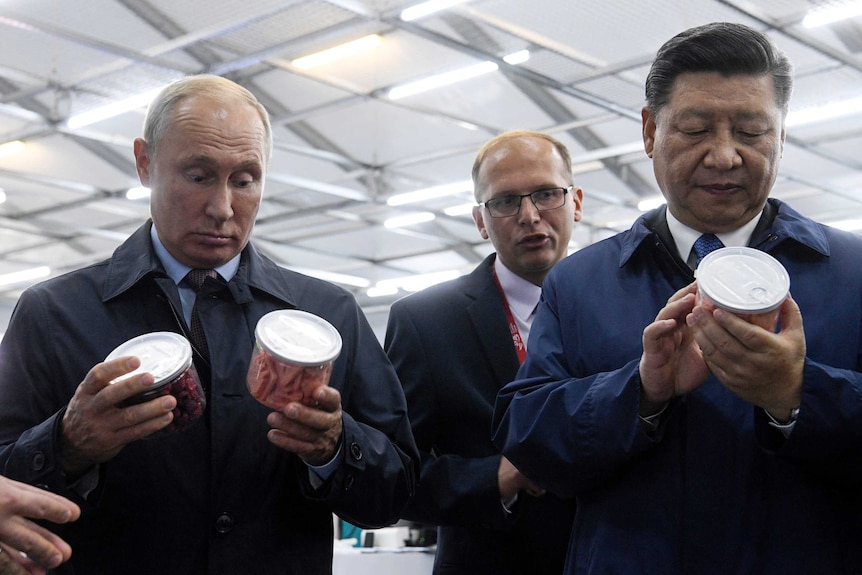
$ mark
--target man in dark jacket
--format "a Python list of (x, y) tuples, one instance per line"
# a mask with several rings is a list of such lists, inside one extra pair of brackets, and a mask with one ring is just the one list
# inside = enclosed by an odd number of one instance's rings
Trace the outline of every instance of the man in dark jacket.
[[(134, 152), (140, 181), (151, 189), (151, 219), (118, 248), (111, 259), (33, 287), (22, 294), (0, 350), (0, 466), (6, 475), (77, 499), (82, 505), (82, 518), (63, 532), (75, 553), (60, 572), (145, 574), (330, 573), (333, 541), (332, 511), (355, 524), (373, 527), (395, 522), (414, 489), (416, 452), (398, 379), (352, 296), (334, 285), (284, 270), (257, 252), (249, 240), (261, 198), (271, 149), (271, 131), (266, 111), (246, 89), (217, 76), (188, 77), (167, 87), (150, 107), (142, 139), (135, 140)], [(273, 413), (252, 398), (245, 384), (257, 320), (271, 310), (296, 308), (325, 318), (340, 332), (344, 346), (333, 367), (330, 385), (317, 390), (309, 404), (293, 402)], [(194, 361), (206, 390), (207, 406), (204, 417), (182, 432), (152, 435), (170, 424), (177, 401), (169, 395), (124, 408), (120, 403), (154, 383), (151, 374), (141, 374), (109, 383), (138, 365), (137, 359), (102, 360), (120, 343), (144, 333), (167, 330), (188, 335), (193, 305), (205, 335), (207, 352), (195, 344)], [(184, 278), (191, 269), (215, 270), (196, 293)]]
[(491, 241), (496, 251), (468, 275), (397, 301), (391, 308), (385, 346), (405, 390), (413, 430), (422, 455), (422, 470), (417, 495), (404, 514), (409, 519), (439, 526), (434, 573), (471, 575), (494, 574), (559, 574), (563, 567), (574, 510), (574, 499), (562, 499), (546, 493), (501, 455), (490, 442), (490, 424), (494, 400), (500, 388), (514, 378), (523, 355), (543, 279), (554, 264), (566, 255), (574, 223), (581, 218), (582, 191), (573, 186), (570, 155), (564, 144), (542, 133), (514, 130), (492, 139), (479, 150), (473, 169), (474, 191), (477, 203), (473, 215), (482, 237)]
[[(684, 31), (660, 48), (647, 80), (647, 104), (643, 111), (643, 140), (668, 205), (641, 216), (629, 230), (579, 251), (556, 267), (543, 284), (543, 300), (533, 326), (530, 352), (516, 380), (500, 392), (495, 411), (495, 444), (529, 475), (559, 495), (577, 495), (578, 509), (566, 570), (568, 574), (637, 573), (647, 575), (719, 574), (862, 573), (862, 305), (862, 237), (813, 222), (770, 196), (786, 136), (784, 126), (792, 84), (792, 65), (764, 34), (740, 24), (715, 23)], [(746, 247), (770, 253), (789, 273), (791, 294), (780, 306), (778, 328), (767, 329), (735, 314), (699, 303), (694, 275), (702, 234), (713, 234), (727, 247)]]

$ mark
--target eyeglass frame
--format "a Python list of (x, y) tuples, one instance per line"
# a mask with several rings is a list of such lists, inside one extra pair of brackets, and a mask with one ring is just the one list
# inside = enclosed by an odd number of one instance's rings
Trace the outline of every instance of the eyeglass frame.
[[(520, 212), (523, 198), (529, 197), (537, 211), (542, 212), (558, 209), (564, 206), (566, 194), (573, 190), (575, 185), (571, 184), (565, 188), (561, 186), (542, 188), (527, 194), (508, 194), (491, 199), (484, 202), (479, 202), (479, 206), (484, 207), (488, 210), (488, 214), (493, 218), (504, 218), (517, 216)], [(564, 190), (561, 197), (562, 201), (559, 205), (552, 208), (540, 208), (532, 197), (536, 194), (550, 190)], [(513, 214), (499, 216), (494, 214), (488, 203), (499, 199), (517, 197), (518, 201), (517, 209)]]

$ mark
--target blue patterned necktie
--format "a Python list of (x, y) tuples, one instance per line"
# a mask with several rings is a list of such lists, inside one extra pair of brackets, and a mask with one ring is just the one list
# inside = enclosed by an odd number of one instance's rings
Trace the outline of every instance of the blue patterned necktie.
[(720, 239), (713, 234), (709, 233), (700, 236), (695, 242), (693, 246), (693, 250), (696, 256), (695, 269), (699, 265), (702, 259), (711, 252), (724, 246)]
[(193, 288), (196, 293), (195, 302), (192, 309), (190, 325), (190, 336), (193, 344), (198, 352), (208, 361), (208, 346), (198, 313), (197, 309), (198, 293), (207, 277), (216, 277), (217, 271), (210, 269), (192, 269), (185, 277), (185, 281)]

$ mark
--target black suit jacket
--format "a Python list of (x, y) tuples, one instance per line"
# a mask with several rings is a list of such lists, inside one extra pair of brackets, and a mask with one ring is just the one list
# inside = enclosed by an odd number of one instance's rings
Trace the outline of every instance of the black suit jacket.
[(439, 526), (435, 574), (562, 573), (574, 512), (574, 500), (561, 500), (550, 494), (537, 498), (521, 493), (512, 514), (506, 514), (501, 504), (497, 480), (500, 455), (490, 441), (492, 412), (498, 390), (515, 377), (519, 364), (508, 325), (503, 300), (492, 274), (495, 255), (491, 255), (470, 274), (398, 300), (391, 308), (384, 346), (398, 373), (408, 401), (408, 413), (423, 463), (417, 495), (404, 513), (404, 518)]

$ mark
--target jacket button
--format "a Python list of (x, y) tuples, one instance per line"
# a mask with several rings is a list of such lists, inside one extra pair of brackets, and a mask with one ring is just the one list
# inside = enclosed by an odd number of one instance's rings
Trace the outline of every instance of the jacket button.
[(363, 456), (362, 450), (359, 444), (353, 441), (350, 446), (349, 450), (352, 457), (355, 461), (361, 460)]
[(233, 525), (232, 518), (228, 514), (224, 513), (218, 517), (215, 523), (215, 528), (217, 532), (221, 534), (225, 534), (232, 530)]
[(44, 468), (45, 464), (45, 456), (43, 452), (39, 451), (34, 453), (31, 462), (33, 471), (40, 471)]

